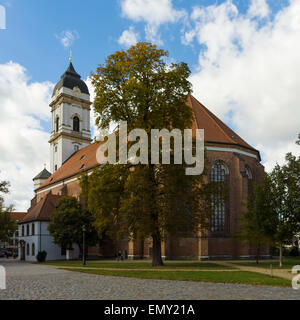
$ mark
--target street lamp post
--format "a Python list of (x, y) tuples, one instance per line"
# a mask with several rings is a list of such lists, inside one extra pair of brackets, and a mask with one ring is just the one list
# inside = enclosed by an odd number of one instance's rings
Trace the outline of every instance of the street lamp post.
[(83, 238), (83, 248), (82, 252), (83, 250), (82, 255), (82, 265), (85, 266), (86, 264), (85, 248), (85, 238), (86, 226), (84, 225), (82, 226)]

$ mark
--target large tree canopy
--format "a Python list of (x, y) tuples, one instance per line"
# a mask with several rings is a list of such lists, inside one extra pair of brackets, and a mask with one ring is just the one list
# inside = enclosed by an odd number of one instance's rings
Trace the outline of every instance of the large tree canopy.
[(167, 64), (165, 61), (168, 53), (149, 43), (139, 43), (125, 51), (119, 51), (107, 57), (106, 64), (98, 67), (96, 73), (92, 75), (92, 83), (95, 88), (96, 96), (94, 102), (94, 107), (97, 117), (96, 122), (101, 129), (107, 129), (111, 121), (118, 123), (127, 120), (128, 130), (139, 128), (145, 130), (148, 134), (148, 164), (137, 164), (133, 166), (122, 164), (117, 165), (107, 164), (92, 174), (86, 183), (88, 187), (88, 207), (95, 214), (96, 220), (95, 224), (100, 234), (105, 231), (115, 237), (120, 236), (128, 236), (134, 239), (152, 237), (153, 243), (153, 258), (152, 262), (154, 266), (163, 264), (161, 256), (161, 242), (166, 236), (170, 235), (174, 237), (188, 233), (196, 235), (200, 227), (207, 223), (210, 210), (210, 200), (206, 186), (202, 182), (202, 176), (189, 176), (185, 174), (186, 164), (174, 164), (174, 141), (170, 144), (171, 164), (151, 164), (150, 129), (166, 129), (170, 131), (175, 128), (182, 130), (192, 127), (193, 112), (186, 104), (187, 98), (191, 91), (191, 83), (187, 80), (191, 72), (185, 63)]

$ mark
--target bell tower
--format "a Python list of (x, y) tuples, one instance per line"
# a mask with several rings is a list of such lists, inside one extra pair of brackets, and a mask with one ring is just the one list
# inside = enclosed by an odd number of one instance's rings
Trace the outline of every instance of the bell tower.
[(56, 85), (54, 89), (50, 104), (52, 116), (52, 128), (49, 142), (50, 144), (50, 156), (51, 154), (50, 169), (51, 173), (53, 173), (75, 152), (91, 143), (90, 120), (90, 96), (88, 88), (86, 84), (75, 70), (72, 63), (72, 58), (70, 58), (70, 63), (68, 68), (61, 77), (60, 81)]

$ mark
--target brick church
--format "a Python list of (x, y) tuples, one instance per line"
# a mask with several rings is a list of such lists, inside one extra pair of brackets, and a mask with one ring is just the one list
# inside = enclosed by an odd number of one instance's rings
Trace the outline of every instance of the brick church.
[[(87, 86), (71, 63), (55, 87), (50, 104), (52, 117), (52, 129), (50, 137), (50, 173), (45, 169), (34, 178), (35, 196), (25, 217), (20, 223), (19, 232), (23, 245), (21, 249), (21, 259), (34, 260), (38, 251), (46, 250), (48, 254), (47, 260), (64, 259), (66, 254), (62, 249), (52, 243), (52, 239), (47, 230), (47, 226), (56, 203), (62, 195), (67, 195), (80, 198), (79, 174), (83, 172), (90, 174), (98, 164), (96, 160), (96, 152), (99, 145), (91, 141), (90, 120), (91, 104), (89, 91)], [(207, 154), (208, 175), (206, 178), (212, 181), (225, 181), (228, 186), (228, 200), (219, 202), (214, 209), (210, 228), (205, 236), (198, 235), (192, 238), (166, 239), (162, 244), (162, 255), (167, 259), (203, 259), (248, 258), (256, 254), (255, 249), (240, 242), (233, 234), (239, 229), (240, 223), (239, 218), (244, 208), (242, 204), (246, 202), (254, 182), (261, 182), (264, 175), (264, 168), (261, 164), (260, 152), (246, 142), (197, 100), (192, 96), (188, 96), (187, 105), (192, 108), (195, 118), (193, 128), (204, 129)], [(139, 258), (151, 256), (152, 250), (151, 240), (143, 241), (122, 241), (115, 243), (110, 241), (94, 248), (89, 248), (89, 255), (103, 257), (113, 257), (118, 250), (126, 251), (129, 258)], [(266, 249), (261, 255), (268, 255)]]

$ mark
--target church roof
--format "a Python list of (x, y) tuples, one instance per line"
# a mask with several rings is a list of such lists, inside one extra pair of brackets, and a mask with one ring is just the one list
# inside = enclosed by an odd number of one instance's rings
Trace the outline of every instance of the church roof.
[(33, 180), (42, 179), (46, 179), (50, 177), (51, 175), (51, 174), (48, 170), (47, 171), (45, 167), (37, 176), (33, 178)]
[(81, 76), (76, 72), (72, 63), (71, 61), (68, 68), (65, 72), (61, 77), (60, 81), (57, 83), (53, 91), (53, 95), (55, 94), (56, 90), (60, 90), (63, 87), (69, 88), (69, 89), (73, 90), (73, 88), (77, 86), (81, 91), (82, 93), (89, 94), (89, 92), (88, 88), (86, 84), (82, 79), (81, 81)]
[(71, 177), (83, 171), (88, 170), (98, 165), (96, 158), (96, 153), (98, 148), (100, 144), (98, 143), (93, 143), (81, 149), (76, 152), (64, 162), (62, 166), (56, 171), (42, 184), (41, 188), (49, 184), (53, 184), (64, 179)]
[(259, 151), (254, 148), (245, 141), (223, 122), (210, 111), (203, 105), (194, 97), (191, 94), (188, 98), (187, 104), (193, 109), (196, 121), (196, 125), (198, 129), (204, 129), (205, 141), (207, 143), (227, 144), (239, 146), (259, 153)]
[[(223, 146), (234, 146), (246, 149), (252, 153), (256, 154), (260, 160), (259, 152), (251, 146), (205, 107), (196, 99), (192, 96), (188, 96), (187, 105), (193, 109), (195, 117), (193, 128), (204, 129), (205, 141), (206, 144), (217, 144)], [(83, 171), (91, 169), (98, 165), (96, 158), (96, 153), (100, 143), (93, 143), (81, 149), (75, 153), (68, 159), (64, 162), (62, 166), (45, 181), (38, 190), (55, 183), (72, 177)]]
[(28, 212), (25, 216), (21, 221), (18, 222), (21, 224), (26, 223), (34, 221), (49, 221), (51, 216), (55, 209), (56, 205), (58, 201), (61, 197), (60, 195), (53, 195), (50, 191), (48, 194), (37, 203), (30, 208), (29, 208)]

